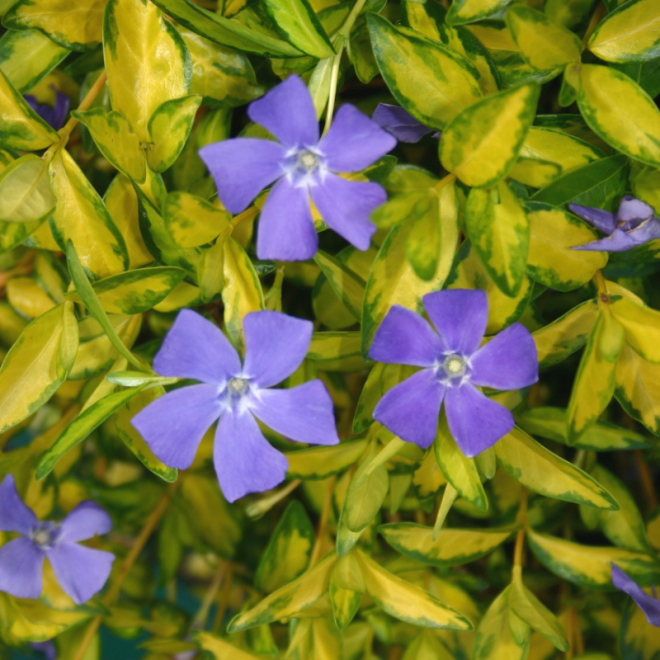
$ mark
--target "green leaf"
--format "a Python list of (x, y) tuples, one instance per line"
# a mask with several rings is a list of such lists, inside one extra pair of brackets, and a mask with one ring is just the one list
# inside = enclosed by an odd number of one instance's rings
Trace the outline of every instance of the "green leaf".
[(358, 320), (361, 319), (365, 285), (364, 280), (347, 266), (336, 258), (324, 252), (319, 250), (314, 257), (314, 260), (324, 274), (332, 288), (353, 316)]
[(38, 29), (55, 42), (66, 48), (79, 51), (96, 48), (100, 43), (103, 11), (107, 0), (76, 0), (75, 11), (71, 11), (71, 5), (64, 0), (18, 0), (4, 16), (3, 24), (6, 28), (15, 30)]
[(614, 148), (634, 159), (655, 167), (660, 167), (660, 112), (654, 102), (643, 89), (625, 74), (610, 67), (594, 65), (582, 65), (580, 77), (581, 81), (581, 89), (578, 99), (578, 105), (584, 118), (592, 130)]
[(0, 368), (0, 432), (4, 432), (28, 417), (46, 403), (67, 378), (74, 362), (78, 345), (78, 328), (73, 311), (73, 303), (67, 302), (55, 307), (26, 326), (7, 354)]
[(103, 27), (104, 58), (113, 110), (120, 112), (126, 117), (141, 143), (151, 143), (148, 124), (157, 108), (167, 101), (184, 97), (189, 93), (191, 77), (191, 62), (189, 53), (182, 38), (172, 24), (164, 19), (163, 13), (152, 3), (145, 0), (111, 0), (106, 4)]
[(660, 6), (653, 0), (631, 0), (610, 13), (599, 23), (589, 39), (588, 47), (598, 58), (611, 62), (644, 62), (660, 55)]
[(365, 451), (369, 442), (365, 439), (345, 441), (335, 446), (322, 446), (290, 452), (286, 454), (289, 464), (287, 475), (289, 478), (310, 479), (320, 480), (346, 470), (358, 461)]
[(112, 370), (104, 379), (113, 384), (125, 387), (139, 387), (143, 385), (147, 385), (151, 388), (163, 385), (168, 385), (177, 382), (178, 378), (166, 377), (162, 377), (155, 375), (150, 375), (140, 371)]
[[(132, 426), (131, 421), (134, 416), (153, 401), (164, 394), (166, 390), (161, 386), (153, 387), (153, 382), (159, 382), (155, 379), (150, 382), (135, 382), (133, 387), (138, 387), (140, 391), (119, 408), (115, 420), (117, 432), (122, 441), (148, 470), (166, 482), (173, 483), (177, 480), (178, 470), (166, 465), (156, 457), (138, 431)], [(111, 374), (105, 378), (113, 383), (118, 381), (111, 379)], [(120, 385), (127, 385), (124, 380)]]
[(501, 439), (495, 446), (498, 463), (510, 476), (529, 489), (548, 497), (609, 510), (618, 510), (618, 504), (611, 494), (594, 479), (571, 463), (561, 458), (535, 441), (519, 428), (515, 427), (512, 431)]
[(146, 178), (146, 167), (145, 154), (138, 137), (133, 131), (129, 122), (121, 112), (114, 111), (108, 112), (103, 108), (98, 107), (84, 112), (73, 111), (72, 115), (88, 129), (101, 153), (111, 164), (121, 172), (138, 183), (144, 182)]
[(535, 69), (545, 71), (562, 68), (566, 65), (579, 61), (582, 49), (582, 45), (578, 36), (550, 18), (545, 13), (523, 5), (515, 5), (506, 12), (506, 21), (513, 39), (526, 62)]
[[(631, 430), (618, 427), (604, 421), (597, 421), (580, 436), (574, 446), (588, 451), (605, 451), (643, 449), (650, 447), (648, 440), (643, 436)], [(548, 407), (539, 407), (520, 412), (515, 415), (516, 421), (527, 433), (568, 445), (566, 418), (566, 410), (562, 408)]]
[(317, 369), (324, 371), (355, 372), (365, 369), (368, 365), (362, 358), (361, 347), (361, 334), (357, 332), (317, 332), (312, 335), (312, 340), (306, 358), (314, 361)]
[(387, 614), (405, 622), (418, 626), (466, 631), (472, 629), (472, 623), (461, 614), (446, 605), (433, 595), (407, 582), (387, 571), (362, 552), (358, 551), (357, 556), (364, 580), (366, 591), (378, 606), (382, 608)]
[(472, 188), (468, 196), (465, 220), (466, 228), (472, 244), (484, 267), (500, 290), (509, 297), (514, 297), (519, 294), (526, 278), (526, 267), (530, 236), (529, 222), (525, 210), (506, 182), (501, 182), (495, 189), (487, 190)]
[(611, 564), (615, 563), (642, 586), (649, 586), (660, 582), (660, 561), (654, 556), (615, 547), (596, 547), (583, 545), (539, 533), (529, 528), (528, 533), (529, 545), (536, 558), (550, 571), (561, 578), (588, 589), (605, 590), (612, 590), (611, 579)]
[(191, 131), (196, 114), (202, 101), (202, 97), (198, 95), (190, 95), (182, 98), (177, 98), (166, 101), (155, 109), (148, 123), (148, 130), (151, 140), (147, 150), (147, 161), (152, 171), (159, 173), (171, 167), (182, 151)]
[(50, 162), (49, 170), (53, 191), (57, 200), (57, 205), (51, 220), (51, 227), (55, 240), (62, 250), (67, 250), (67, 244), (71, 241), (83, 267), (95, 278), (101, 278), (124, 271), (128, 265), (128, 256), (124, 240), (100, 197), (74, 160), (65, 149), (59, 149)]
[(46, 148), (59, 140), (59, 136), (29, 105), (9, 81), (5, 74), (0, 69), (0, 147), (25, 151), (34, 151)]
[(488, 554), (507, 540), (516, 529), (515, 527), (508, 527), (484, 529), (440, 529), (435, 541), (433, 537), (434, 533), (433, 528), (411, 523), (393, 523), (379, 526), (378, 531), (393, 548), (405, 556), (425, 564), (442, 567), (446, 567), (470, 563)]
[(142, 388), (136, 388), (113, 393), (98, 401), (79, 415), (65, 430), (58, 438), (51, 448), (45, 453), (38, 464), (36, 475), (37, 480), (45, 478), (54, 468), (58, 461), (67, 453), (85, 439), (106, 420), (140, 392)]
[(179, 246), (187, 248), (196, 247), (212, 242), (223, 230), (228, 230), (231, 216), (227, 211), (201, 198), (186, 192), (174, 192), (167, 195), (163, 204), (163, 219), (170, 235)]
[(48, 73), (62, 62), (70, 52), (67, 48), (62, 47), (37, 30), (28, 30), (14, 31), (8, 30), (0, 39), (0, 69), (18, 92), (25, 93), (34, 88)]
[(0, 174), (0, 223), (25, 223), (32, 227), (38, 226), (51, 215), (55, 208), (57, 200), (52, 190), (48, 170), (48, 164), (42, 159), (32, 154), (27, 154), (9, 164)]
[(501, 10), (509, 4), (511, 0), (455, 0), (447, 13), (446, 21), (451, 25), (458, 25), (480, 21), (489, 16)]
[(270, 34), (251, 29), (238, 20), (225, 18), (215, 13), (202, 9), (189, 0), (155, 0), (154, 4), (187, 28), (214, 42), (250, 53), (273, 57), (297, 57), (302, 54), (299, 50), (282, 40), (274, 38)]
[(419, 121), (430, 127), (441, 129), (462, 110), (479, 100), (482, 94), (476, 79), (477, 72), (467, 60), (451, 49), (418, 36), (409, 31), (398, 30), (384, 18), (368, 13), (367, 20), (373, 49), (380, 72), (396, 100)]
[(439, 148), (441, 163), (446, 170), (453, 173), (466, 185), (481, 188), (493, 187), (504, 179), (513, 166), (534, 118), (540, 91), (539, 85), (522, 85), (488, 96), (459, 113), (447, 126), (442, 135)]
[(466, 457), (461, 451), (450, 432), (444, 413), (440, 418), (438, 433), (434, 443), (434, 448), (436, 459), (446, 479), (456, 490), (465, 499), (479, 510), (488, 511), (488, 500), (481, 481), (474, 459)]
[(261, 0), (265, 10), (279, 34), (289, 43), (300, 51), (317, 58), (321, 59), (330, 57), (334, 55), (334, 49), (324, 29), (311, 6), (307, 0)]
[(302, 504), (297, 501), (292, 501), (285, 510), (263, 553), (255, 576), (254, 583), (256, 589), (264, 593), (271, 593), (297, 578), (306, 570), (314, 543), (315, 535), (313, 526)]
[[(657, 627), (649, 625), (644, 613), (631, 598), (624, 607), (620, 633), (620, 641), (621, 657), (644, 660), (656, 658), (660, 647), (660, 632)], [(586, 657), (586, 660), (611, 660), (611, 657), (593, 658)]]
[(557, 22), (572, 30), (579, 27), (582, 23), (587, 21), (590, 15), (597, 3), (597, 0), (546, 0), (543, 10), (551, 18)]

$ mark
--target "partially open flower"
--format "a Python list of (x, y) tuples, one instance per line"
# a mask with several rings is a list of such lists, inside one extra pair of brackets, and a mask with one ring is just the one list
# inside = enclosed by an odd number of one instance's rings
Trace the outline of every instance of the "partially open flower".
[(25, 99), (30, 106), (36, 111), (39, 116), (56, 130), (58, 130), (63, 126), (65, 118), (69, 110), (69, 99), (67, 95), (53, 87), (56, 95), (55, 105), (43, 104), (39, 103), (35, 97), (31, 95), (25, 95)]
[(613, 562), (612, 567), (612, 582), (615, 587), (629, 595), (646, 616), (648, 622), (656, 627), (660, 627), (660, 601), (647, 593), (627, 574)]

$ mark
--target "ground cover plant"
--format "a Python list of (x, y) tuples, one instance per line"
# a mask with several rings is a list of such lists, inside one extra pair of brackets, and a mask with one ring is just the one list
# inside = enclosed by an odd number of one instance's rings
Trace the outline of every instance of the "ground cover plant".
[(660, 1), (652, 0), (0, 0), (0, 660), (169, 660), (660, 660), (660, 510), (657, 493), (660, 451)]

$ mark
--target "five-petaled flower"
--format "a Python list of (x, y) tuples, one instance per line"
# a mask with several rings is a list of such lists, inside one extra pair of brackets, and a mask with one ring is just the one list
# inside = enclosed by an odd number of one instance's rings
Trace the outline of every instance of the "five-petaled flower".
[(17, 492), (13, 476), (8, 474), (0, 485), (0, 531), (17, 532), (21, 535), (0, 548), (0, 590), (19, 598), (38, 599), (42, 591), (42, 575), (44, 559), (48, 560), (61, 587), (77, 605), (86, 602), (103, 587), (109, 577), (114, 557), (112, 553), (82, 546), (77, 543), (108, 532), (112, 529), (112, 522), (109, 515), (98, 505), (91, 501), (82, 502), (60, 522), (40, 522), (32, 511), (21, 499)]
[(416, 366), (423, 369), (387, 392), (374, 409), (374, 418), (402, 439), (416, 444), (423, 448), (429, 447), (436, 437), (439, 415), (443, 399), (449, 429), (464, 455), (473, 457), (494, 444), (514, 427), (514, 421), (511, 412), (478, 390), (476, 386), (502, 390), (514, 390), (531, 385), (538, 381), (538, 359), (534, 342), (528, 330), (518, 323), (513, 324), (480, 348), (486, 329), (488, 313), (488, 301), (484, 291), (455, 289), (427, 294), (423, 299), (424, 307), (437, 332), (418, 314), (400, 306), (393, 306), (376, 333), (369, 355), (378, 362)]
[(616, 564), (612, 563), (612, 582), (615, 587), (629, 595), (646, 616), (648, 622), (656, 627), (660, 627), (660, 601), (648, 594), (627, 574), (620, 568)]
[(609, 236), (581, 246), (577, 246), (572, 249), (614, 252), (626, 251), (655, 239), (660, 239), (660, 220), (655, 216), (653, 208), (644, 202), (633, 197), (626, 195), (621, 201), (616, 215), (602, 209), (581, 206), (574, 204), (568, 204), (570, 211)]
[(55, 93), (56, 97), (54, 107), (46, 103), (42, 104), (32, 95), (25, 95), (24, 97), (27, 102), (32, 108), (42, 119), (56, 130), (59, 130), (63, 125), (67, 114), (69, 110), (69, 99), (67, 95), (51, 86)]
[(359, 250), (367, 250), (376, 227), (370, 220), (371, 212), (386, 201), (386, 192), (374, 182), (350, 181), (336, 174), (360, 172), (395, 147), (396, 140), (351, 104), (340, 107), (328, 132), (320, 140), (317, 116), (309, 90), (298, 76), (292, 75), (248, 107), (249, 118), (268, 130), (277, 140), (246, 138), (229, 139), (202, 148), (199, 153), (214, 178), (220, 199), (230, 213), (242, 213), (262, 189), (274, 183), (261, 212), (257, 240), (258, 258), (285, 261), (305, 260), (314, 256), (318, 247), (318, 238), (311, 211), (310, 198), (327, 225)]
[(185, 470), (192, 464), (198, 446), (207, 430), (218, 420), (214, 449), (214, 463), (220, 486), (230, 503), (249, 493), (269, 490), (284, 480), (288, 466), (286, 456), (271, 446), (263, 436), (256, 419), (291, 440), (313, 444), (332, 445), (338, 443), (332, 400), (324, 384), (317, 379), (289, 389), (270, 389), (292, 374), (303, 361), (310, 345), (313, 326), (311, 322), (271, 311), (249, 312), (244, 319), (246, 354), (242, 365), (239, 355), (218, 327), (191, 310), (183, 310), (178, 316), (154, 359), (154, 370), (162, 376), (197, 380), (202, 383), (176, 389), (153, 402), (134, 417), (132, 423), (159, 459), (169, 466)]
[(372, 115), (372, 119), (384, 129), (395, 137), (398, 141), (408, 143), (414, 143), (418, 142), (425, 136), (430, 133), (434, 132), (434, 138), (440, 138), (441, 133), (427, 126), (420, 122), (404, 109), (399, 106), (383, 103), (379, 103)]

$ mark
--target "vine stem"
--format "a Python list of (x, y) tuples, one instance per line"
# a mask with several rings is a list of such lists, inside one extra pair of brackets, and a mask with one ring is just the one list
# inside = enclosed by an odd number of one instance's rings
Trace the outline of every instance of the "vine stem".
[[(163, 495), (157, 505), (148, 518), (142, 530), (125, 559), (111, 586), (103, 597), (102, 602), (105, 607), (110, 607), (114, 605), (119, 596), (124, 581), (133, 565), (155, 528), (167, 509), (172, 492), (176, 486), (169, 488)], [(98, 615), (91, 622), (73, 660), (83, 660), (88, 648), (91, 643), (103, 620), (103, 615)]]
[(225, 560), (219, 562), (218, 567), (212, 579), (210, 587), (206, 593), (198, 611), (191, 624), (191, 629), (204, 629), (210, 609), (217, 596), (218, 592), (227, 573), (229, 568), (229, 562)]
[(524, 561), (523, 553), (524, 549), (525, 531), (527, 523), (528, 493), (526, 488), (522, 487), (521, 494), (521, 501), (519, 513), (519, 521), (522, 527), (517, 534), (514, 553), (514, 570), (522, 568)]
[(584, 51), (587, 47), (588, 42), (593, 32), (598, 25), (605, 11), (605, 5), (601, 1), (592, 16), (591, 20), (583, 38), (582, 43), (582, 48)]
[(648, 465), (644, 460), (641, 450), (635, 450), (634, 455), (637, 469), (639, 473), (648, 506), (652, 512), (658, 506), (658, 500)]
[(337, 477), (335, 476), (331, 477), (327, 485), (322, 513), (318, 528), (315, 542), (310, 559), (309, 564), (310, 568), (315, 565), (319, 558), (322, 548), (323, 539), (329, 518), (330, 509), (332, 501), (332, 496)]

